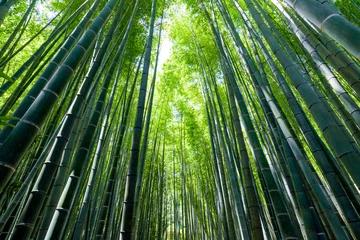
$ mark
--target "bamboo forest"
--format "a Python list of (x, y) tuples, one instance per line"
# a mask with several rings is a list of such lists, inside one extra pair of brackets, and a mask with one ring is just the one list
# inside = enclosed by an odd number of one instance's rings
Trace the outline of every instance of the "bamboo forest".
[(0, 0), (0, 240), (42, 239), (201, 240), (293, 240), (360, 239), (360, 0)]

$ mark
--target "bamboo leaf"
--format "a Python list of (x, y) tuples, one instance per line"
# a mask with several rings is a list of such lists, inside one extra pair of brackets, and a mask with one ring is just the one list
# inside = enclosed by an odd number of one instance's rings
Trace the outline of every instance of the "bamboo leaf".
[(14, 82), (14, 80), (3, 72), (4, 71), (0, 70), (0, 77), (4, 78), (9, 81)]
[(4, 121), (15, 120), (19, 120), (19, 118), (13, 117), (4, 116), (0, 116), (0, 121)]

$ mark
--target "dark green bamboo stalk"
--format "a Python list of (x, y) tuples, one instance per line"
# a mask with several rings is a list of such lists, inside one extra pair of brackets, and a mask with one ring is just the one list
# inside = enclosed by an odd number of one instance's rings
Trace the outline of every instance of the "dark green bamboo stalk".
[[(147, 110), (145, 123), (144, 136), (142, 141), (142, 145), (140, 155), (139, 165), (138, 168), (136, 188), (135, 195), (135, 204), (134, 208), (136, 213), (137, 209), (137, 205), (139, 198), (139, 194), (141, 190), (141, 185), (142, 181), (145, 162), (148, 143), (149, 132), (150, 128), (151, 115), (153, 106), (153, 102), (155, 89), (155, 84), (156, 80), (158, 63), (160, 50), (162, 27), (163, 16), (162, 16), (160, 24), (159, 36), (158, 41), (154, 70), (152, 82), (150, 90), (149, 97), (147, 105), (148, 105)], [(136, 214), (133, 215), (136, 216)]]
[[(331, 147), (334, 153), (344, 165), (354, 180), (357, 185), (360, 183), (360, 175), (354, 170), (354, 166), (360, 163), (360, 157), (338, 125), (336, 121), (332, 115), (326, 111), (326, 107), (310, 84), (310, 79), (300, 73), (292, 62), (283, 51), (269, 30), (263, 23), (263, 21), (255, 8), (247, 1), (249, 9), (255, 21), (278, 59), (295, 86), (297, 90), (303, 98), (328, 143)], [(331, 136), (337, 136), (336, 140)]]
[[(50, 201), (46, 211), (42, 225), (41, 230), (42, 234), (46, 233), (59, 198), (66, 180), (69, 165), (69, 161), (71, 158), (71, 152), (77, 139), (80, 135), (76, 136), (76, 135), (69, 138), (71, 142), (69, 142), (65, 150), (65, 154), (61, 162), (61, 166), (57, 174), (56, 179), (56, 191), (55, 189), (51, 192), (50, 197)], [(86, 99), (86, 95), (92, 95), (88, 94), (94, 78), (99, 70), (100, 66), (102, 66), (108, 61), (104, 59), (105, 54), (111, 40), (116, 24), (112, 24), (112, 26), (109, 31), (97, 53), (93, 63), (85, 79), (79, 92), (76, 100), (73, 104), (73, 108), (79, 105), (81, 110)], [(120, 16), (122, 9), (122, 5), (120, 5), (117, 11), (116, 20), (118, 20)], [(97, 83), (95, 83), (90, 92), (94, 91), (96, 89)], [(82, 118), (79, 114), (82, 112), (80, 110), (78, 113), (78, 118)], [(85, 114), (85, 116), (90, 115), (90, 110), (89, 114)], [(98, 76), (97, 82), (100, 80)], [(40, 238), (43, 239), (45, 235)], [(92, 105), (90, 102), (90, 106)], [(123, 3), (124, 1), (120, 2)], [(59, 161), (60, 159), (56, 160)]]
[[(267, 161), (263, 152), (259, 141), (255, 131), (252, 123), (249, 117), (246, 106), (239, 89), (233, 77), (229, 77), (229, 86), (232, 86), (241, 111), (242, 116), (244, 120), (250, 143), (250, 144), (254, 150), (255, 157), (261, 167), (261, 171), (265, 178), (267, 187), (270, 192), (270, 197), (274, 207), (275, 207), (276, 217), (281, 229), (281, 234), (284, 236), (289, 236), (296, 237), (292, 224), (287, 213), (284, 201), (282, 198), (275, 180), (272, 174)], [(218, 38), (215, 30), (213, 30), (219, 50), (223, 52), (221, 49), (222, 44)], [(210, 23), (211, 23), (209, 16), (208, 18)], [(212, 24), (209, 25), (213, 28)], [(224, 56), (226, 54), (221, 54)]]
[(156, 8), (156, 0), (153, 0), (151, 12), (150, 24), (146, 50), (145, 52), (143, 70), (140, 86), (137, 111), (135, 121), (133, 138), (132, 143), (130, 159), (126, 183), (125, 198), (123, 208), (120, 239), (126, 240), (130, 240), (132, 235), (133, 222), (135, 189), (139, 155), (141, 137), (142, 133), (142, 129), (143, 115), (145, 103), (146, 91), (148, 76), (152, 45), (153, 34), (154, 28)]
[(95, 110), (92, 116), (89, 124), (86, 130), (82, 141), (73, 161), (71, 173), (67, 181), (66, 185), (62, 194), (55, 213), (52, 219), (49, 229), (45, 238), (48, 238), (54, 236), (58, 236), (63, 234), (64, 228), (62, 221), (66, 220), (69, 216), (67, 211), (72, 205), (72, 200), (75, 195), (75, 191), (79, 188), (79, 183), (78, 179), (84, 174), (84, 167), (86, 162), (85, 158), (89, 155), (89, 146), (93, 140), (92, 138), (97, 127), (103, 110), (104, 104), (106, 97), (108, 87), (113, 77), (112, 75), (116, 67), (122, 68), (122, 64), (124, 55), (124, 51), (126, 46), (127, 35), (125, 35), (122, 44), (118, 50), (116, 55), (106, 76), (102, 86), (100, 94), (97, 101)]
[(18, 1), (16, 0), (9, 0), (7, 1), (1, 5), (0, 6), (0, 24), (1, 26), (5, 18), (8, 13), (9, 9)]
[[(50, 80), (59, 66), (64, 60), (71, 50), (79, 37), (80, 37), (91, 18), (94, 12), (97, 8), (100, 2), (101, 1), (97, 0), (93, 4), (89, 10), (82, 19), (74, 30), (66, 40), (57, 53), (49, 63), (44, 71), (33, 86), (17, 108), (11, 116), (21, 119), (31, 106), (42, 91), (45, 86)], [(6, 139), (9, 135), (14, 129), (9, 127), (3, 129), (0, 133), (0, 144), (3, 144)], [(10, 124), (16, 125), (19, 121), (11, 121)], [(84, 44), (86, 39), (84, 36), (82, 39), (82, 44)], [(91, 45), (89, 41), (87, 46), (89, 47)], [(2, 188), (0, 183), (0, 189)]]
[(1, 191), (8, 180), (15, 170), (21, 159), (24, 154), (33, 140), (37, 135), (41, 127), (47, 118), (51, 110), (77, 68), (87, 51), (91, 46), (97, 34), (105, 23), (115, 5), (116, 0), (111, 0), (101, 12), (82, 37), (53, 77), (49, 81), (22, 119), (8, 136), (0, 148), (0, 157), (2, 164), (0, 167), (0, 171), (3, 176), (0, 183), (0, 189)]
[[(23, 73), (31, 66), (34, 64), (31, 63), (39, 64), (43, 53), (48, 46), (53, 42), (58, 39), (58, 35), (60, 35), (64, 32), (66, 27), (79, 15), (86, 5), (87, 5), (88, 1), (85, 1), (63, 24), (59, 26), (55, 26), (55, 30), (51, 33), (47, 40), (37, 49), (35, 53), (30, 56), (26, 61), (11, 77), (12, 81), (8, 81), (0, 87), (0, 96), (2, 96), (16, 80), (20, 78)], [(6, 115), (10, 109), (11, 105), (7, 104), (1, 108), (0, 114)], [(15, 53), (10, 56), (6, 61), (8, 61), (25, 47), (28, 44), (24, 44), (21, 48), (17, 49)], [(42, 28), (42, 30), (44, 29), (56, 19), (61, 12), (59, 12), (51, 21)], [(22, 81), (18, 84), (20, 85), (24, 84), (28, 77), (24, 77)], [(41, 33), (41, 31), (35, 35), (36, 36)], [(18, 92), (21, 88), (18, 88)], [(64, 18), (66, 15), (64, 13)], [(31, 38), (30, 40), (26, 43), (30, 42)]]
[(336, 11), (315, 1), (311, 0), (285, 0), (289, 5), (304, 18), (310, 21), (317, 27), (323, 31), (328, 34), (342, 45), (354, 56), (360, 60), (360, 49), (357, 43), (356, 39), (360, 39), (360, 28), (350, 22)]

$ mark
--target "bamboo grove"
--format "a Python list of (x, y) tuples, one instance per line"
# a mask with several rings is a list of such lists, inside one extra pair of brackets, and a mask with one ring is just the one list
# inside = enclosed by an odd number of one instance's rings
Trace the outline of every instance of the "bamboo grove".
[(0, 239), (227, 239), (360, 239), (360, 0), (74, 0), (68, 1), (0, 0)]

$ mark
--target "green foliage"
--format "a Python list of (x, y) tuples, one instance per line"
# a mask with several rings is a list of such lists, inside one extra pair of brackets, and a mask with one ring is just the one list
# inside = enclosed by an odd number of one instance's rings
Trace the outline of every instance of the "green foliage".
[(0, 116), (0, 129), (2, 129), (7, 126), (12, 127), (14, 127), (14, 125), (10, 124), (8, 124), (8, 121), (13, 120), (20, 120), (17, 118), (5, 116)]

